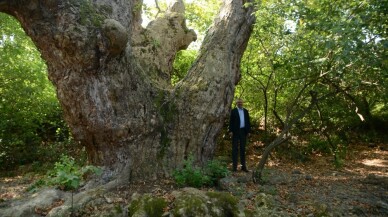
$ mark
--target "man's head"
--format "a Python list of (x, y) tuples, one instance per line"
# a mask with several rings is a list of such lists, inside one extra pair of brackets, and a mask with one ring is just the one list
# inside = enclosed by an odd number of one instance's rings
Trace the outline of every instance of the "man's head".
[(236, 104), (238, 108), (242, 108), (243, 106), (243, 100), (240, 98), (239, 97), (236, 101)]

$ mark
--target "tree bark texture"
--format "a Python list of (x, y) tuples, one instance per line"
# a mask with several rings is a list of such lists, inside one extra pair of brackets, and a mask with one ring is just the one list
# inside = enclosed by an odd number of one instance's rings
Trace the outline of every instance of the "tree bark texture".
[(252, 29), (254, 20), (251, 7), (244, 7), (241, 0), (226, 0), (212, 28), (208, 31), (198, 57), (184, 79), (173, 87), (170, 82), (173, 62), (177, 51), (184, 49), (197, 38), (194, 32), (186, 27), (184, 15), (184, 6), (181, 0), (172, 3), (163, 17), (157, 18), (144, 29), (141, 25), (142, 0), (0, 0), (0, 12), (4, 12), (16, 17), (37, 46), (48, 66), (49, 78), (56, 87), (57, 95), (65, 114), (65, 119), (69, 125), (75, 139), (85, 146), (91, 163), (105, 167), (106, 176), (113, 177), (120, 174), (125, 179), (153, 178), (170, 174), (172, 170), (181, 166), (184, 159), (192, 154), (199, 163), (203, 163), (212, 157), (215, 147), (215, 139), (229, 113), (235, 86), (240, 78), (240, 61)]

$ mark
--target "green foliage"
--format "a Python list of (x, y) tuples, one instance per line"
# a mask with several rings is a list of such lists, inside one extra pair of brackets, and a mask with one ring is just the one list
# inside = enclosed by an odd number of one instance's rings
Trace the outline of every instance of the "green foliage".
[[(388, 19), (386, 12), (387, 4), (383, 1), (343, 1), (316, 0), (312, 1), (297, 1), (293, 0), (283, 1), (268, 0), (258, 3), (256, 14), (257, 21), (242, 62), (242, 79), (236, 90), (236, 95), (241, 96), (247, 101), (246, 105), (251, 108), (253, 118), (261, 118), (268, 128), (268, 133), (275, 131), (284, 123), (296, 116), (310, 104), (311, 92), (317, 93), (319, 100), (316, 107), (299, 122), (297, 128), (291, 129), (292, 135), (299, 136), (306, 132), (318, 132), (322, 138), (321, 131), (333, 136), (338, 131), (346, 132), (359, 126), (363, 126), (364, 131), (382, 129), (385, 124), (376, 121), (375, 116), (380, 116), (383, 110), (377, 108), (386, 107), (388, 97), (387, 78), (387, 33)], [(310, 148), (319, 149), (327, 153), (327, 146), (313, 142)]]
[(215, 17), (219, 11), (222, 1), (218, 0), (199, 0), (195, 1), (191, 1), (190, 3), (185, 3), (186, 9), (186, 18), (188, 23), (188, 27), (196, 30), (198, 34), (198, 43), (202, 43), (203, 37), (213, 22)]
[(313, 137), (308, 141), (308, 145), (306, 149), (306, 152), (310, 154), (311, 153), (315, 153), (317, 152), (326, 154), (330, 154), (331, 152), (330, 146), (326, 140), (322, 140), (322, 139), (315, 137)]
[(176, 84), (178, 82), (182, 79), (183, 79), (189, 70), (195, 59), (197, 54), (197, 50), (183, 50), (178, 52), (174, 61), (173, 65), (173, 69), (172, 78), (171, 77), (172, 84)]
[(27, 189), (27, 191), (31, 192), (35, 192), (38, 189), (46, 185), (46, 181), (43, 179), (38, 179), (38, 180), (31, 184)]
[(195, 187), (197, 188), (205, 186), (216, 186), (219, 179), (225, 177), (230, 174), (227, 168), (226, 164), (219, 162), (221, 161), (215, 160), (209, 161), (207, 165), (203, 169), (198, 167), (194, 166), (193, 162), (194, 160), (191, 155), (184, 163), (183, 169), (175, 171), (173, 174), (176, 183), (181, 187), (186, 186)]
[(35, 190), (35, 189), (45, 185), (50, 186), (56, 186), (63, 190), (75, 190), (80, 186), (82, 181), (84, 181), (84, 177), (89, 174), (95, 174), (100, 175), (102, 171), (100, 168), (90, 165), (84, 166), (82, 167), (76, 163), (74, 159), (63, 154), (59, 162), (56, 162), (53, 170), (47, 172), (47, 177), (39, 180), (29, 187), (29, 190)]
[(323, 139), (319, 137), (312, 137), (309, 139), (307, 147), (304, 150), (304, 154), (307, 155), (314, 153), (318, 153), (326, 155), (332, 155), (334, 159), (333, 164), (334, 162), (334, 166), (338, 168), (342, 167), (344, 163), (344, 159), (346, 158), (347, 148), (346, 141), (343, 140), (334, 134), (332, 134), (330, 138), (330, 143), (327, 139)]
[(39, 160), (43, 156), (39, 154), (46, 142), (63, 142), (70, 137), (67, 127), (62, 118), (62, 112), (55, 94), (54, 88), (47, 78), (47, 70), (45, 62), (41, 59), (40, 54), (28, 36), (25, 34), (20, 25), (15, 19), (8, 15), (0, 13), (0, 119), (0, 170), (11, 169), (17, 165), (24, 164)]
[(142, 9), (142, 4), (138, 3), (136, 3), (133, 8), (133, 12), (137, 13), (138, 12)]
[(209, 184), (213, 186), (217, 186), (218, 184), (218, 180), (227, 176), (230, 175), (230, 172), (227, 167), (227, 164), (222, 162), (218, 160), (210, 160), (205, 167), (205, 174), (207, 174), (208, 175), (210, 179), (210, 183)]
[(80, 184), (81, 178), (80, 173), (81, 171), (79, 166), (75, 164), (74, 160), (71, 158), (63, 155), (60, 162), (56, 162), (55, 165), (54, 169), (49, 175), (49, 184), (51, 185), (55, 185), (59, 186), (59, 188), (66, 190), (73, 190), (77, 188)]
[[(283, 144), (275, 148), (275, 152), (276, 154), (279, 158), (283, 158), (298, 162), (304, 163), (310, 160), (310, 155), (311, 153), (306, 151), (306, 148), (295, 145), (292, 141), (288, 141)], [(298, 140), (294, 143), (298, 144)]]
[(210, 182), (210, 178), (203, 173), (201, 169), (201, 168), (194, 166), (193, 163), (194, 159), (191, 155), (187, 160), (184, 161), (184, 164), (183, 169), (175, 171), (173, 174), (176, 183), (181, 187), (186, 186), (194, 187), (198, 188), (208, 184)]

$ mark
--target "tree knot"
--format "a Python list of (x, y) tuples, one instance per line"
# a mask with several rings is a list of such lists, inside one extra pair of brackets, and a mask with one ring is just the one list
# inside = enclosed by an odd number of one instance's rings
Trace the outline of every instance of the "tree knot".
[(102, 32), (104, 36), (108, 39), (107, 45), (107, 48), (106, 48), (110, 55), (115, 56), (121, 53), (125, 48), (128, 41), (128, 34), (124, 26), (120, 23), (117, 21), (113, 19), (105, 19), (102, 28)]

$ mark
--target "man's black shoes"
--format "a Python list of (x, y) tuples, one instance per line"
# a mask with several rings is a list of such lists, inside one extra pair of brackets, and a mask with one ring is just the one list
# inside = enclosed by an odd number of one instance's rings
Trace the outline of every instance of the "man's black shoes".
[[(243, 168), (240, 170), (247, 173), (251, 171), (245, 168)], [(237, 172), (237, 169), (234, 169), (233, 167), (232, 172)]]

